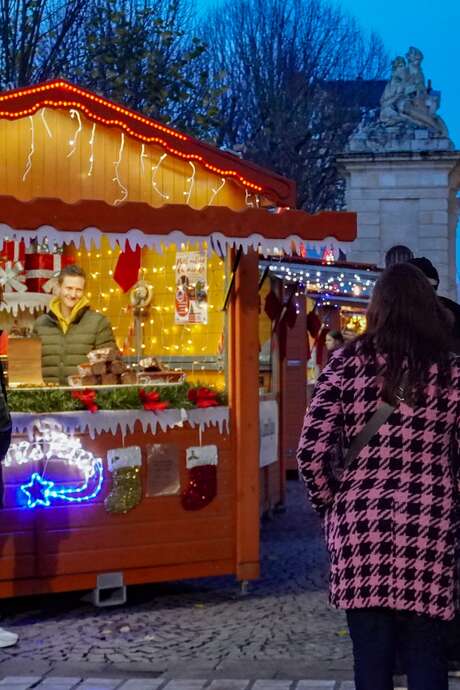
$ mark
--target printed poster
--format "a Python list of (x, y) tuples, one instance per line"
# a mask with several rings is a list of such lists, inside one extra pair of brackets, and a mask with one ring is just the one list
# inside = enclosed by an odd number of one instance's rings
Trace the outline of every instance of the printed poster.
[(175, 324), (208, 324), (208, 317), (207, 254), (200, 252), (176, 252), (176, 278), (175, 301)]
[(278, 461), (278, 421), (279, 419), (278, 404), (276, 400), (260, 401), (259, 410), (260, 446), (259, 467), (265, 467)]

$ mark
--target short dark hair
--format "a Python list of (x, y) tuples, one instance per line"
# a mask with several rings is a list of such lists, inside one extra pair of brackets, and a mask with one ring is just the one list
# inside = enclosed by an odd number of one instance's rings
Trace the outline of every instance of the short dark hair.
[(58, 276), (58, 283), (61, 284), (63, 283), (65, 277), (79, 277), (86, 281), (86, 273), (81, 267), (76, 264), (69, 264), (63, 268), (60, 272)]
[(427, 278), (431, 280), (435, 281), (437, 287), (440, 281), (438, 271), (429, 259), (425, 257), (421, 257), (417, 258), (413, 258), (408, 261), (408, 263), (415, 266), (422, 271)]

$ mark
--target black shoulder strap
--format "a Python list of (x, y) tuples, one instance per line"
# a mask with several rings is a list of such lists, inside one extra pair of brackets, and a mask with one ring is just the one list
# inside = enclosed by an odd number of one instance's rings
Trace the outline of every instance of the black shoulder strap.
[(355, 436), (346, 454), (344, 462), (344, 468), (347, 468), (374, 436), (382, 425), (387, 421), (395, 409), (395, 406), (388, 404), (390, 403), (382, 402), (362, 430)]
[[(392, 405), (386, 402), (382, 402), (360, 432), (355, 437), (352, 441), (344, 459), (344, 469), (346, 469), (354, 459), (358, 456), (361, 451), (369, 442), (391, 415), (396, 408), (396, 405)], [(405, 391), (407, 383), (407, 373), (405, 372), (402, 377), (396, 396), (398, 403), (404, 400)]]

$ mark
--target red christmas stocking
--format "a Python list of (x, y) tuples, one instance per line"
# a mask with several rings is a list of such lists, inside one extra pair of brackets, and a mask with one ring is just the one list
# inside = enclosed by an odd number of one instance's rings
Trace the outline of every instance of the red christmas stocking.
[(209, 504), (217, 494), (217, 448), (214, 444), (213, 446), (202, 446), (187, 448), (187, 455), (188, 482), (181, 496), (181, 501), (182, 505), (185, 510), (198, 510), (203, 508)]

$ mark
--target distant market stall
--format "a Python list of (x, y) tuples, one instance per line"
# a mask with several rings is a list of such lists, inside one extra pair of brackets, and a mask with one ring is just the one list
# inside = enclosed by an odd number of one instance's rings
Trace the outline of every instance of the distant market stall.
[[(297, 472), (296, 447), (302, 425), (304, 413), (319, 373), (328, 360), (324, 339), (330, 330), (340, 330), (347, 339), (353, 337), (364, 331), (366, 307), (380, 269), (372, 265), (348, 262), (336, 242), (324, 242), (312, 247), (302, 247), (305, 256), (274, 255), (260, 260), (260, 275), (265, 278), (261, 293), (263, 305), (261, 331), (261, 362), (263, 390), (276, 390), (280, 406), (280, 431), (279, 462), (281, 483), (276, 476), (273, 481), (281, 485), (279, 500), (284, 501), (284, 478), (287, 471)], [(282, 312), (276, 309), (277, 304), (282, 306)], [(271, 496), (276, 495), (272, 488)]]
[[(15, 436), (3, 467), (6, 494), (1, 526), (0, 596), (96, 588), (106, 574), (116, 573), (123, 584), (227, 574), (246, 580), (259, 576), (260, 467), (279, 462), (277, 426), (267, 422), (261, 443), (258, 418), (269, 420), (278, 414), (277, 399), (259, 400), (259, 256), (334, 237), (345, 244), (356, 237), (356, 216), (344, 213), (309, 215), (293, 209), (296, 190), (292, 182), (61, 80), (0, 94), (0, 236), (2, 240), (0, 281), (3, 291), (0, 320), (9, 337), (4, 347)], [(111, 320), (120, 353), (95, 351), (66, 385), (46, 385), (40, 379), (40, 343), (30, 337), (33, 321), (46, 308), (56, 288), (57, 271), (74, 261), (87, 271), (87, 295), (93, 307)]]

